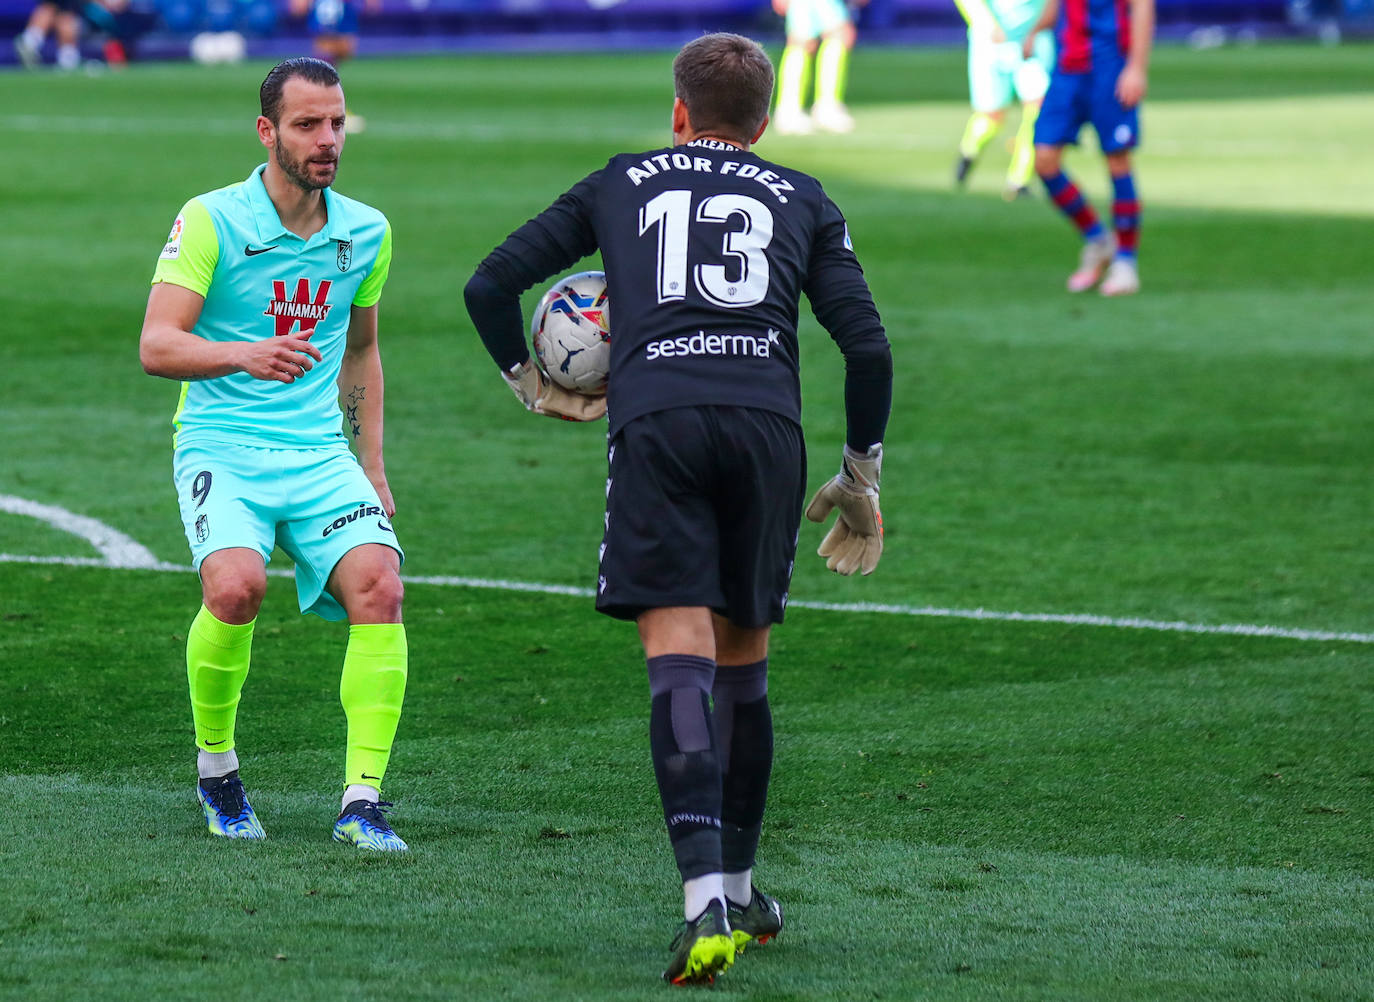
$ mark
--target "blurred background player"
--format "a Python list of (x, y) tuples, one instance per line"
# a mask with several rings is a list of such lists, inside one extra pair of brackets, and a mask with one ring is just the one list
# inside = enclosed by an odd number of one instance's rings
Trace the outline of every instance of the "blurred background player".
[[(73, 70), (79, 68), (82, 61), (80, 46), (84, 20), (89, 19), (99, 27), (109, 27), (115, 15), (127, 8), (127, 0), (43, 0), (33, 8), (23, 32), (14, 39), (14, 48), (22, 64), (29, 69), (41, 66), (43, 45), (50, 34), (54, 37), (57, 45), (55, 63), (60, 70)], [(111, 63), (125, 62), (123, 44), (112, 38), (112, 45), (107, 45), (106, 56)]]
[[(336, 66), (354, 57), (357, 53), (360, 16), (364, 6), (370, 14), (381, 10), (381, 0), (290, 0), (290, 10), (293, 17), (306, 17), (315, 56)], [(357, 133), (364, 130), (366, 123), (362, 116), (353, 111), (348, 111), (346, 127), (349, 133)]]
[[(849, 56), (856, 39), (856, 32), (850, 10), (842, 0), (772, 0), (773, 9), (785, 18), (786, 43), (779, 66), (778, 98), (772, 125), (779, 134), (807, 134), (817, 129), (838, 133), (851, 132), (855, 124), (844, 102)], [(813, 55), (814, 65), (815, 99), (809, 115), (806, 110), (806, 96), (812, 76)]]
[[(1140, 287), (1137, 259), (1141, 212), (1132, 170), (1131, 150), (1139, 144), (1139, 106), (1147, 90), (1147, 74), (1155, 21), (1155, 0), (1049, 0), (1022, 47), (1029, 54), (1034, 32), (1055, 23), (1058, 57), (1035, 129), (1035, 168), (1055, 206), (1076, 226), (1084, 240), (1079, 266), (1066, 281), (1069, 292), (1084, 292), (1099, 283), (1103, 296), (1136, 294)], [(1076, 142), (1082, 126), (1090, 120), (1098, 136), (1113, 186), (1113, 232), (1106, 231), (1085, 196), (1062, 169), (1063, 146)]]
[(1022, 46), (1041, 9), (1041, 0), (954, 0), (968, 24), (968, 77), (972, 112), (961, 139), (955, 171), (956, 184), (963, 185), (972, 167), (988, 143), (1000, 130), (1014, 95), (1022, 103), (1022, 118), (1014, 142), (1003, 193), (1008, 200), (1031, 194), (1028, 186), (1034, 169), (1034, 124), (1049, 83), (1049, 73), (1053, 66), (1054, 41), (1048, 31), (1037, 31), (1026, 55)]

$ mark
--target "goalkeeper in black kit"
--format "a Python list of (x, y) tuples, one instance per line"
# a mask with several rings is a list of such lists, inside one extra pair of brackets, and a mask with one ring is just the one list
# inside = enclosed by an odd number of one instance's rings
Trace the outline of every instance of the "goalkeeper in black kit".
[[(844, 355), (847, 432), (841, 472), (818, 490), (804, 511), (813, 522), (838, 514), (818, 551), (838, 574), (872, 573), (883, 551), (879, 491), (883, 438), (891, 402), (892, 366), (889, 344), (840, 212), (812, 177), (760, 159), (749, 150), (766, 126), (773, 85), (772, 65), (757, 43), (737, 35), (712, 33), (687, 44), (674, 60), (673, 146), (614, 157), (509, 236), (481, 263), (465, 288), (465, 302), (484, 344), (522, 404), (534, 413), (586, 421), (609, 415), (606, 517), (596, 598), (599, 612), (636, 622), (645, 652), (651, 697), (650, 748), (671, 844), (683, 882), (685, 920), (673, 942), (665, 979), (677, 984), (712, 981), (752, 939), (765, 943), (784, 927), (780, 903), (754, 886), (753, 873), (774, 752), (767, 691), (769, 632), (783, 619), (802, 511), (806, 469), (799, 380), (798, 311), (802, 294)], [(612, 308), (610, 379), (606, 397), (587, 397), (561, 389), (540, 372), (526, 349), (519, 295), (600, 249)]]

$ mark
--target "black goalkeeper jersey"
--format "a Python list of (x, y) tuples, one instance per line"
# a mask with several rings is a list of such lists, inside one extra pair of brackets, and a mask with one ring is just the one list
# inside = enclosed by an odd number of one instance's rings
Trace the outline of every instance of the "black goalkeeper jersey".
[[(849, 400), (851, 439), (856, 410), (871, 411), (877, 430), (858, 447), (880, 440), (890, 400), (891, 361), (886, 336), (850, 241), (843, 216), (815, 179), (716, 140), (699, 140), (682, 146), (614, 157), (513, 233), (481, 263), (477, 272), (513, 295), (566, 270), (599, 248), (607, 277), (610, 307), (611, 355), (608, 407), (611, 435), (632, 419), (653, 411), (686, 405), (721, 404), (764, 408), (801, 423), (797, 308), (801, 294), (844, 353), (848, 366), (847, 398), (871, 388), (877, 399)], [(522, 330), (520, 351), (510, 344), (508, 357), (524, 358)], [(499, 362), (489, 331), (481, 331)]]

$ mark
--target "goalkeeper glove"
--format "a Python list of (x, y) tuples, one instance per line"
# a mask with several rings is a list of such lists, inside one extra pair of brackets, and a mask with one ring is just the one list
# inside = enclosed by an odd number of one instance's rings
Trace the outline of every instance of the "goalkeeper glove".
[(593, 397), (567, 390), (550, 381), (530, 357), (523, 362), (502, 373), (504, 380), (527, 410), (535, 413), (571, 421), (587, 422), (600, 419), (606, 415), (606, 399), (604, 395)]
[(883, 446), (879, 443), (869, 447), (866, 453), (858, 453), (845, 445), (841, 472), (818, 490), (806, 507), (805, 516), (813, 522), (823, 522), (832, 509), (838, 509), (837, 520), (818, 548), (818, 555), (827, 558), (828, 569), (847, 576), (860, 569), (864, 575), (870, 574), (878, 564), (883, 549), (883, 526), (879, 503), (879, 486)]

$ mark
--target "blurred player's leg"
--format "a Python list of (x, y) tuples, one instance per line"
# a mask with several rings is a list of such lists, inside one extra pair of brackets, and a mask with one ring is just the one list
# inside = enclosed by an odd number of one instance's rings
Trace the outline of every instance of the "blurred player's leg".
[(1139, 239), (1141, 210), (1132, 174), (1128, 171), (1124, 174), (1112, 176), (1114, 195), (1113, 209), (1115, 230), (1118, 243), (1118, 257), (1136, 257)]
[(955, 183), (963, 186), (973, 165), (987, 145), (1000, 129), (1002, 118), (1002, 112), (990, 113), (976, 110), (969, 118), (959, 143), (958, 151), (959, 155), (955, 170)]
[(1012, 74), (1004, 65), (1002, 54), (1005, 46), (976, 33), (971, 33), (968, 48), (967, 71), (970, 103), (972, 110), (959, 143), (955, 172), (955, 184), (963, 185), (974, 165), (988, 144), (1000, 130), (1013, 96)]
[(816, 98), (812, 115), (816, 126), (829, 132), (846, 133), (854, 129), (853, 119), (844, 103), (852, 33), (851, 29), (824, 38), (819, 46), (816, 57)]
[(25, 68), (32, 69), (41, 65), (42, 58), (41, 50), (46, 37), (53, 28), (59, 13), (57, 5), (51, 2), (41, 2), (33, 8), (24, 31), (14, 39), (15, 50)]
[(41, 49), (45, 36), (43, 31), (30, 26), (14, 39), (13, 45), (22, 65), (27, 69), (34, 69), (41, 65), (42, 58)]
[(58, 44), (56, 63), (61, 70), (74, 70), (80, 67), (81, 59), (79, 45), (81, 22), (76, 15), (68, 11), (63, 11), (56, 19), (56, 36)]
[(1078, 268), (1071, 274), (1066, 284), (1069, 292), (1081, 292), (1093, 287), (1111, 262), (1115, 252), (1115, 240), (1105, 231), (1094, 210), (1077, 186), (1062, 169), (1062, 150), (1058, 147), (1036, 146), (1036, 169), (1051, 199), (1065, 217), (1077, 228), (1084, 240)]
[(1030, 194), (1030, 181), (1035, 171), (1035, 154), (1037, 122), (1050, 87), (1050, 72), (1053, 66), (1053, 44), (1048, 32), (1041, 32), (1032, 42), (1032, 56), (1023, 59), (1018, 51), (1015, 55), (1015, 64), (1011, 76), (1011, 90), (1022, 105), (1022, 120), (1014, 141), (1011, 160), (1006, 177), (1004, 197), (1010, 200)]
[(1030, 194), (1029, 184), (1034, 172), (1034, 128), (1041, 104), (1037, 101), (1023, 104), (1022, 119), (1015, 138), (1011, 160), (1006, 177), (1004, 197), (1011, 200)]
[(1137, 262), (1141, 210), (1130, 165), (1129, 153), (1123, 151), (1107, 157), (1113, 188), (1113, 220), (1117, 246), (1116, 254), (1099, 291), (1106, 296), (1130, 295), (1139, 291), (1140, 285)]
[(808, 43), (789, 38), (780, 60), (778, 80), (778, 95), (773, 126), (781, 134), (809, 134), (813, 129), (812, 123), (804, 108), (808, 73), (811, 61)]

